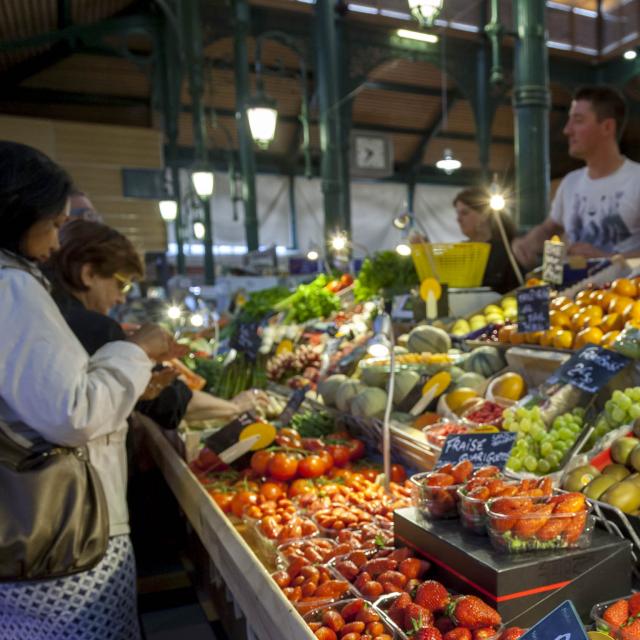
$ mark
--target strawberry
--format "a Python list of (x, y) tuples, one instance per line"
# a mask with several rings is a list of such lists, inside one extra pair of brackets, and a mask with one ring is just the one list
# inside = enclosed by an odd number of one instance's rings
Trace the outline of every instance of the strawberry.
[(441, 617), (437, 619), (434, 626), (443, 634), (447, 633), (455, 628), (455, 626), (451, 620), (445, 616), (441, 616)]
[(633, 640), (640, 639), (640, 619), (633, 619), (630, 625), (622, 627), (623, 634), (622, 636), (627, 640)]
[(550, 516), (553, 510), (553, 505), (549, 504), (542, 504), (535, 506), (523, 517), (517, 521), (513, 529), (514, 534), (521, 538), (526, 539), (531, 537), (548, 522)]
[(457, 627), (447, 632), (444, 636), (442, 640), (472, 640), (471, 630), (461, 627)]
[(388, 615), (398, 626), (402, 626), (404, 619), (404, 610), (408, 605), (412, 604), (411, 597), (408, 593), (402, 593), (392, 604), (387, 613)]
[(629, 607), (629, 615), (636, 617), (640, 612), (640, 592), (631, 596), (628, 601)]
[(461, 596), (451, 601), (447, 608), (446, 613), (449, 617), (456, 625), (466, 627), (473, 630), (481, 629), (485, 627), (498, 627), (501, 623), (501, 617), (499, 613), (479, 598), (475, 596)]
[(417, 604), (413, 603), (406, 606), (403, 612), (404, 618), (403, 625), (403, 629), (408, 630), (417, 629), (434, 624), (433, 623), (433, 614), (427, 609)]
[(617, 628), (623, 625), (628, 619), (630, 615), (630, 603), (622, 598), (608, 607), (602, 615), (602, 619), (617, 630)]
[(580, 493), (568, 493), (557, 496), (555, 510), (554, 508), (554, 513), (568, 513), (577, 514), (585, 510), (586, 500), (585, 494)]
[(505, 630), (500, 637), (500, 640), (518, 640), (525, 632), (525, 630), (517, 627), (512, 627)]
[(489, 628), (484, 628), (473, 631), (473, 640), (490, 640), (495, 637), (496, 631), (491, 627)]
[(417, 590), (414, 599), (416, 603), (424, 607), (434, 613), (444, 610), (450, 599), (447, 589), (440, 583), (434, 580), (430, 580), (422, 583)]
[(429, 627), (425, 627), (418, 629), (415, 633), (410, 635), (411, 640), (443, 640), (441, 633), (439, 632), (437, 628), (431, 626)]
[(473, 471), (473, 464), (469, 460), (465, 460), (460, 462), (453, 467), (451, 474), (453, 477), (456, 484), (460, 484), (468, 480), (471, 475)]
[(583, 512), (572, 517), (564, 532), (565, 541), (569, 544), (573, 544), (577, 542), (580, 537), (583, 533), (587, 522), (587, 512)]

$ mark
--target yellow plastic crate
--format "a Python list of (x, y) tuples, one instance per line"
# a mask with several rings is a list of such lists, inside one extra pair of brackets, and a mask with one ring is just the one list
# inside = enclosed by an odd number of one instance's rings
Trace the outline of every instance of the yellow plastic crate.
[(416, 270), (421, 281), (429, 277), (435, 278), (442, 283), (455, 288), (481, 287), (491, 247), (490, 243), (469, 243), (421, 243), (411, 244), (412, 257)]

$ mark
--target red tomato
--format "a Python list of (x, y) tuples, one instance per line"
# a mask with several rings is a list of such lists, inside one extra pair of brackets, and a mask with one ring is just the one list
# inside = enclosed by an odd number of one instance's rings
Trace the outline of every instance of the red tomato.
[(211, 492), (210, 494), (212, 498), (224, 513), (229, 513), (231, 510), (231, 505), (234, 498), (234, 493), (215, 492)]
[(403, 466), (394, 463), (391, 467), (391, 481), (398, 483), (401, 483), (405, 481), (407, 476), (405, 470)]
[(354, 461), (359, 459), (363, 457), (365, 453), (365, 446), (364, 442), (358, 439), (351, 439), (346, 446), (349, 450), (349, 457), (350, 461)]
[(275, 454), (268, 464), (268, 474), (277, 480), (287, 481), (293, 479), (296, 475), (298, 467), (298, 459), (286, 453), (280, 452)]
[(332, 444), (327, 446), (327, 449), (333, 458), (335, 466), (342, 467), (348, 463), (350, 459), (350, 451), (348, 447), (344, 445), (336, 445)]
[(316, 491), (315, 485), (308, 479), (302, 478), (293, 481), (290, 486), (288, 494), (290, 498), (303, 494), (308, 493), (315, 493)]
[(262, 476), (266, 475), (267, 473), (269, 463), (275, 454), (272, 453), (265, 450), (259, 450), (254, 453), (251, 458), (250, 464), (251, 468), (257, 475)]
[(346, 288), (352, 284), (354, 280), (352, 275), (348, 273), (346, 273), (341, 276), (340, 281), (341, 285)]
[(248, 505), (257, 504), (258, 500), (258, 496), (255, 492), (249, 491), (239, 491), (234, 497), (231, 503), (231, 512), (238, 518), (242, 517), (244, 508)]
[(324, 473), (328, 473), (327, 472), (334, 467), (334, 460), (332, 455), (325, 449), (323, 449), (316, 454), (323, 459), (324, 463)]
[(285, 491), (282, 486), (278, 483), (272, 482), (265, 482), (260, 489), (260, 495), (269, 500), (276, 500), (281, 497), (285, 496)]
[(317, 455), (310, 455), (305, 457), (298, 463), (297, 474), (303, 478), (315, 478), (321, 476), (325, 470), (325, 463), (324, 459)]

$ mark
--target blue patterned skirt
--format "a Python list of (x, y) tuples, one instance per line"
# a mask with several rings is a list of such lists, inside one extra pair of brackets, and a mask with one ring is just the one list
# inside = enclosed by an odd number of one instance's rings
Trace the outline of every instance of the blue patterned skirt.
[(137, 615), (135, 565), (132, 546), (128, 534), (110, 538), (106, 556), (91, 570), (60, 579), (19, 583), (0, 583), (0, 640), (140, 640), (140, 634)]

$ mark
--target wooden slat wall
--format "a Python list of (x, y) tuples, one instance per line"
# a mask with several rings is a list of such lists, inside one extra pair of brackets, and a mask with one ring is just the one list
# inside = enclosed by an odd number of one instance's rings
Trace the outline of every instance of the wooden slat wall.
[(69, 172), (79, 189), (87, 192), (97, 209), (104, 216), (104, 221), (127, 235), (141, 253), (148, 251), (163, 251), (166, 247), (166, 229), (159, 215), (156, 200), (125, 198), (122, 191), (121, 169), (126, 168), (159, 168), (163, 167), (162, 146), (162, 134), (155, 130), (132, 127), (66, 122), (0, 115), (0, 139), (10, 140), (30, 145), (40, 149), (59, 163)]

